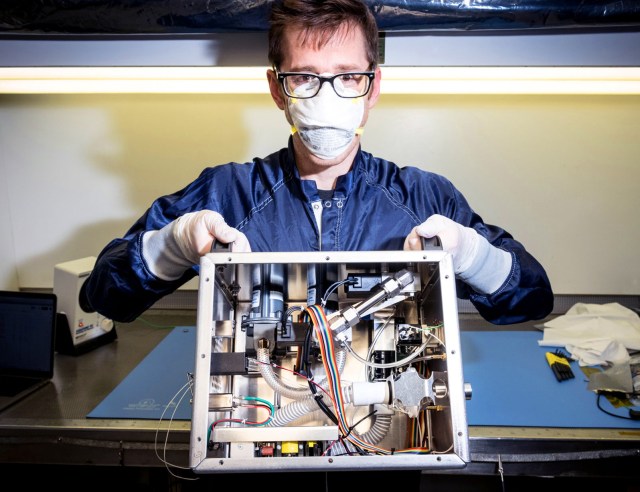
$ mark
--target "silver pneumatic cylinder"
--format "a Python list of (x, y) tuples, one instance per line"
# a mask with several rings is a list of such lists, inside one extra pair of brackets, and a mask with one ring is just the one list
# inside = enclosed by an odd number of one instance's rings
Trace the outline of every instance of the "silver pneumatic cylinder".
[(368, 298), (343, 310), (338, 311), (330, 325), (331, 331), (337, 336), (342, 332), (355, 325), (361, 318), (362, 314), (367, 312), (374, 306), (384, 301), (397, 295), (407, 286), (413, 283), (413, 275), (410, 271), (403, 269), (398, 272), (392, 277), (385, 280), (378, 285), (373, 294)]

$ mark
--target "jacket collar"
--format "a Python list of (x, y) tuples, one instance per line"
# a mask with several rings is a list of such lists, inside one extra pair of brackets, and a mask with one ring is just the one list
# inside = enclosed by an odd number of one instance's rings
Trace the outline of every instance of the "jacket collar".
[[(283, 164), (287, 174), (292, 173), (293, 175), (300, 184), (300, 188), (305, 198), (311, 201), (317, 201), (319, 198), (315, 181), (309, 180), (302, 180), (295, 162), (295, 156), (293, 146), (292, 136), (290, 136), (288, 144), (286, 161)], [(346, 198), (353, 188), (357, 175), (361, 174), (364, 166), (364, 156), (360, 146), (356, 154), (351, 168), (349, 172), (339, 177), (334, 190), (334, 198)]]

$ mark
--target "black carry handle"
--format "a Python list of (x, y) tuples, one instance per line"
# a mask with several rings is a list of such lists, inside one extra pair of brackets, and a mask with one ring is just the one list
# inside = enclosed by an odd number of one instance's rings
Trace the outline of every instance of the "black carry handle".
[(211, 247), (210, 252), (230, 252), (231, 250), (231, 244), (233, 243), (222, 243), (218, 241), (214, 238)]
[(440, 239), (437, 235), (430, 238), (422, 237), (421, 235), (421, 242), (423, 250), (442, 250), (442, 244)]
[[(423, 250), (442, 250), (441, 240), (437, 235), (430, 238), (426, 238), (421, 236), (421, 244)], [(210, 252), (230, 252), (232, 243), (222, 243), (214, 239), (211, 248)]]

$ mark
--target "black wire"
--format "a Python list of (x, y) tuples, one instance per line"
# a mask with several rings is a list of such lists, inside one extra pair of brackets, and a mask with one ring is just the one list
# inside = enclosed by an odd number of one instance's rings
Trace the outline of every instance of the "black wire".
[(603, 393), (598, 392), (597, 395), (597, 405), (598, 409), (607, 414), (614, 417), (629, 420), (635, 420), (635, 419), (607, 411), (601, 406), (600, 401), (602, 394)]
[(311, 356), (311, 340), (312, 326), (308, 325), (303, 345), (303, 351), (301, 361), (300, 373), (310, 379), (313, 377), (311, 370), (310, 360)]
[(332, 411), (326, 404), (323, 399), (323, 395), (317, 393), (315, 386), (311, 380), (309, 380), (309, 383), (311, 390), (314, 395), (314, 399), (319, 407), (325, 414), (334, 424), (338, 425), (338, 420), (336, 416)]
[(350, 285), (354, 285), (358, 282), (354, 279), (347, 278), (343, 280), (335, 282), (326, 290), (324, 295), (321, 299), (321, 304), (324, 308), (330, 297), (336, 289), (342, 285), (348, 284)]
[(331, 409), (327, 406), (323, 399), (323, 395), (317, 393), (317, 388), (313, 381), (313, 374), (312, 374), (310, 361), (311, 355), (311, 335), (313, 327), (308, 325), (303, 346), (303, 351), (301, 361), (300, 373), (307, 378), (309, 386), (315, 401), (322, 411), (334, 424), (338, 425), (338, 419)]
[(357, 454), (362, 455), (360, 456), (365, 456), (369, 455), (369, 453), (365, 451), (359, 446), (349, 441), (345, 441), (346, 436), (340, 436), (338, 439), (350, 455), (354, 454), (353, 453), (349, 451), (349, 446), (352, 446)]
[(345, 456), (362, 455), (362, 453), (357, 451), (358, 450), (350, 451), (347, 450), (346, 452), (342, 453), (331, 454), (331, 456), (337, 457), (338, 456)]
[(374, 409), (373, 411), (363, 417), (349, 428), (349, 432), (346, 437), (350, 434), (352, 430), (356, 428), (359, 424), (368, 418), (376, 414), (377, 410)]
[[(348, 433), (344, 435), (339, 437), (339, 439), (345, 448), (345, 449), (349, 449), (348, 448), (344, 441), (361, 422), (375, 414), (378, 410), (374, 410), (366, 415), (353, 425), (349, 427)], [(368, 453), (358, 446), (352, 442), (348, 441), (348, 444), (354, 447), (358, 454), (363, 455), (368, 455)]]
[[(280, 321), (282, 333), (284, 334), (288, 323), (289, 318), (294, 312), (303, 310), (302, 306), (292, 306), (284, 312)], [(277, 324), (274, 330), (275, 332), (275, 340), (279, 340), (278, 331), (278, 327)], [(292, 323), (292, 331), (293, 329), (293, 321)]]

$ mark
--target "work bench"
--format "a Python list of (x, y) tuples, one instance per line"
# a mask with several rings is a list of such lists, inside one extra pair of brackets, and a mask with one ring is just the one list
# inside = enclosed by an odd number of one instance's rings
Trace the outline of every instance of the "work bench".
[[(181, 490), (189, 490), (195, 483), (216, 480), (219, 484), (236, 477), (210, 476), (195, 476), (188, 467), (190, 425), (188, 421), (121, 419), (97, 419), (86, 417), (176, 326), (196, 326), (195, 311), (150, 311), (134, 322), (117, 325), (118, 340), (81, 355), (56, 354), (54, 379), (50, 384), (0, 413), (0, 471), (16, 473), (27, 484), (32, 480), (58, 479), (63, 472), (67, 487), (86, 485), (87, 476), (101, 477), (92, 483), (107, 485), (113, 480), (143, 481), (153, 490), (159, 489), (158, 482), (178, 483)], [(469, 424), (471, 462), (463, 469), (424, 472), (416, 483), (438, 484), (442, 480), (459, 481), (473, 477), (499, 483), (500, 473), (508, 480), (518, 477), (568, 477), (597, 485), (601, 479), (624, 486), (635, 483), (640, 475), (640, 428), (551, 428), (523, 426), (477, 426)], [(460, 315), (461, 331), (497, 330), (502, 328), (489, 325), (476, 315)], [(511, 330), (534, 330), (532, 323), (503, 328)], [(165, 461), (174, 465), (169, 473)], [(536, 380), (521, 383), (536, 386)]]

